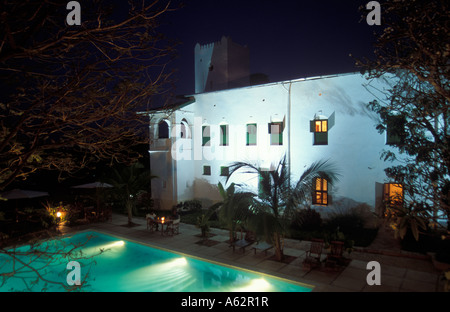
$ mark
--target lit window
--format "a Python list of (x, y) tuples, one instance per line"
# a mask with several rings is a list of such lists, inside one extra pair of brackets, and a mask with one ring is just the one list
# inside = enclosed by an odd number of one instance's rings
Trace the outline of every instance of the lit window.
[(255, 123), (251, 123), (253, 124), (247, 124), (246, 141), (246, 145), (249, 146), (256, 145), (257, 139), (257, 124)]
[(316, 205), (324, 205), (324, 206), (328, 205), (328, 184), (326, 179), (320, 178), (315, 178), (313, 182), (314, 191), (313, 194), (313, 204)]
[(169, 138), (169, 127), (168, 123), (165, 120), (161, 120), (158, 124), (158, 138), (161, 139), (165, 139)]
[(207, 165), (206, 165), (204, 166), (203, 167), (203, 175), (210, 176), (211, 174), (211, 167)]
[(400, 144), (404, 143), (405, 135), (405, 130), (404, 130), (406, 119), (402, 116), (392, 116), (388, 118), (386, 126), (386, 144), (393, 145)]
[(283, 145), (283, 123), (281, 122), (273, 122), (269, 124), (270, 144), (273, 145)]
[(316, 120), (315, 123), (315, 132), (327, 132), (327, 120)]
[(310, 123), (310, 129), (314, 134), (314, 140), (313, 144), (316, 145), (327, 145), (328, 143), (328, 120), (324, 119), (326, 120), (312, 120)]
[(211, 143), (210, 142), (211, 139), (210, 134), (210, 126), (202, 126), (202, 146), (210, 146)]
[(227, 125), (220, 125), (220, 146), (228, 146), (229, 144), (228, 140), (229, 134), (229, 126)]
[(402, 184), (392, 183), (385, 183), (384, 186), (383, 198), (384, 202), (390, 205), (399, 206), (403, 205), (403, 188)]
[(229, 174), (229, 167), (225, 166), (221, 166), (220, 169), (220, 176), (228, 176)]

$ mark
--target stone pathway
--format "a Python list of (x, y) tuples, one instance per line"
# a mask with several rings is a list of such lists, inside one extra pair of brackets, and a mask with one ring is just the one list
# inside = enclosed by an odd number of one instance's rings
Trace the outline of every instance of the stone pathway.
[(385, 224), (381, 225), (379, 229), (376, 237), (372, 243), (369, 247), (370, 249), (381, 250), (389, 250), (399, 252), (401, 251), (401, 243), (399, 239), (394, 238), (394, 230), (387, 225)]

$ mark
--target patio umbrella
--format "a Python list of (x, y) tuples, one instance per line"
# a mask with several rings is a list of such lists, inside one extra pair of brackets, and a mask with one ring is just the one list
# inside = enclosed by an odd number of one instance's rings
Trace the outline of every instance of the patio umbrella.
[(96, 181), (97, 182), (88, 183), (70, 187), (73, 189), (95, 189), (95, 195), (97, 207), (98, 210), (101, 207), (100, 190), (106, 188), (112, 188), (113, 186), (107, 183), (104, 183)]
[(70, 187), (73, 188), (86, 189), (103, 188), (109, 188), (113, 187), (113, 186), (107, 183), (98, 182), (94, 182), (92, 183), (88, 183), (80, 185)]
[(14, 200), (15, 204), (15, 218), (17, 223), (18, 221), (18, 216), (17, 212), (19, 204), (18, 201), (22, 202), (22, 205), (25, 201), (29, 203), (29, 200), (36, 198), (48, 196), (50, 195), (46, 192), (44, 192), (29, 190), (13, 189), (13, 190), (2, 192), (0, 196), (8, 200)]
[(43, 192), (30, 190), (12, 189), (14, 190), (6, 191), (1, 193), (1, 197), (8, 199), (28, 199), (42, 197), (49, 196), (48, 192)]

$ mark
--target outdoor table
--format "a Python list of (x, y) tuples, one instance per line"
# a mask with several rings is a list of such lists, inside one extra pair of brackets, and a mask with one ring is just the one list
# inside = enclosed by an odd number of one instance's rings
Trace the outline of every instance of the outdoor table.
[(157, 219), (152, 219), (152, 223), (153, 222), (157, 224), (157, 232), (159, 229), (159, 225), (161, 225), (161, 235), (164, 235), (164, 225), (167, 225), (166, 228), (167, 229), (169, 225), (174, 221), (168, 218), (163, 220), (162, 218), (155, 218)]
[(269, 244), (265, 242), (260, 242), (253, 246), (254, 253), (256, 254), (257, 249), (258, 250), (262, 251), (266, 254), (269, 249), (273, 248), (273, 245)]

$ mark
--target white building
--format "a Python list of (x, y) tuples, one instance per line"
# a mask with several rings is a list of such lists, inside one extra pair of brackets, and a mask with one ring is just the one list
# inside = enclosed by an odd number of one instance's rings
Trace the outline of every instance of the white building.
[[(380, 207), (384, 192), (394, 192), (399, 190), (385, 176), (384, 169), (392, 164), (385, 163), (380, 157), (382, 150), (392, 148), (387, 143), (385, 134), (380, 134), (375, 128), (377, 116), (366, 108), (367, 104), (376, 98), (382, 100), (385, 96), (382, 91), (389, 88), (389, 80), (384, 78), (369, 81), (358, 72), (300, 79), (203, 92), (188, 96), (185, 103), (168, 111), (155, 111), (150, 114), (150, 162), (152, 173), (160, 178), (152, 180), (152, 196), (160, 200), (163, 209), (170, 209), (179, 202), (194, 199), (202, 200), (204, 208), (221, 198), (217, 190), (217, 182), (225, 183), (228, 165), (235, 161), (249, 161), (268, 169), (286, 155), (294, 180), (311, 164), (317, 160), (328, 159), (335, 164), (341, 175), (338, 183), (331, 188), (327, 187), (326, 182), (319, 183), (312, 197), (313, 206), (319, 209), (332, 208), (338, 199), (347, 199), (351, 202), (366, 203), (375, 209)], [(229, 182), (245, 184), (257, 190), (259, 177), (235, 173)], [(197, 83), (196, 90), (204, 90), (206, 80), (203, 76)], [(208, 62), (216, 62), (212, 57)], [(196, 57), (196, 63), (202, 58)]]

